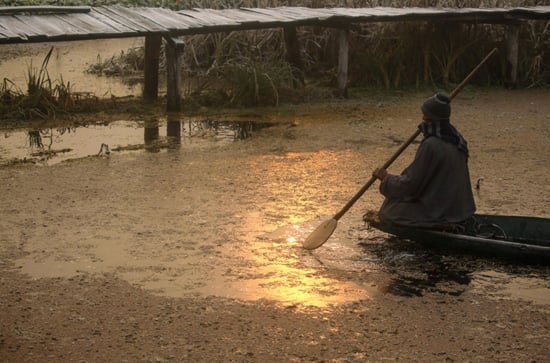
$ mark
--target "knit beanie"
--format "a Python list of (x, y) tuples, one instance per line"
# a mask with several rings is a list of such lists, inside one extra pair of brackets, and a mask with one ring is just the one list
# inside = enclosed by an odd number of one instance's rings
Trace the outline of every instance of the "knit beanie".
[(451, 112), (450, 104), (451, 100), (447, 94), (443, 93), (438, 93), (427, 99), (422, 105), (421, 109), (426, 118), (431, 121), (438, 121), (449, 120)]

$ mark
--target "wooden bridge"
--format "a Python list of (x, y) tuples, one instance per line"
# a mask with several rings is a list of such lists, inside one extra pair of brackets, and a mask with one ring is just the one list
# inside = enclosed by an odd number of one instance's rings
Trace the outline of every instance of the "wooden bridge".
[(177, 37), (198, 34), (272, 28), (283, 28), (290, 62), (297, 53), (294, 48), (298, 43), (295, 28), (299, 26), (319, 26), (336, 28), (339, 34), (338, 88), (345, 95), (347, 81), (348, 45), (348, 29), (356, 24), (370, 22), (398, 22), (411, 21), (440, 22), (446, 21), (506, 24), (510, 26), (507, 56), (512, 68), (511, 76), (514, 80), (518, 55), (518, 25), (527, 20), (550, 20), (550, 6), (507, 8), (396, 8), (383, 7), (367, 8), (316, 8), (294, 7), (261, 8), (171, 10), (164, 8), (154, 8), (111, 6), (94, 7), (80, 6), (21, 6), (17, 7), (0, 7), (0, 44), (48, 42), (144, 36), (146, 57), (144, 95), (145, 99), (156, 99), (158, 92), (158, 60), (162, 39), (166, 39), (168, 90), (168, 110), (178, 110), (180, 99), (179, 88), (180, 76), (178, 64), (185, 44)]

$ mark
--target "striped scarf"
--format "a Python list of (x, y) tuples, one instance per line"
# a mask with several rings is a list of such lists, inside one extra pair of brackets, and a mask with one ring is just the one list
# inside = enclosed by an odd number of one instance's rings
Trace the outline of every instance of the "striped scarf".
[(457, 146), (460, 151), (464, 153), (468, 157), (470, 152), (468, 151), (467, 142), (457, 129), (447, 120), (444, 121), (435, 121), (425, 122), (421, 123), (418, 127), (422, 132), (425, 139), (431, 136), (437, 137), (447, 142), (449, 142)]

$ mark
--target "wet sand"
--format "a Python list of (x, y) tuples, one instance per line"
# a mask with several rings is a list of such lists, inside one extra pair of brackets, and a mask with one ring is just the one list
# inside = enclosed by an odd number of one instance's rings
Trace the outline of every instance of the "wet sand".
[[(413, 131), (419, 120), (419, 105), (428, 93), (389, 93), (296, 108), (293, 124), (285, 123), (253, 133), (252, 138), (207, 148), (175, 148), (160, 152), (112, 153), (110, 157), (89, 157), (44, 167), (25, 164), (1, 167), (0, 274), (0, 361), (87, 362), (231, 361), (248, 362), (360, 362), (405, 361), (546, 362), (550, 352), (550, 272), (547, 266), (532, 266), (494, 259), (452, 255), (396, 240), (363, 225), (361, 215), (368, 209), (376, 209), (383, 200), (373, 186), (341, 220), (332, 239), (315, 251), (305, 251), (300, 244), (313, 228), (339, 210), (369, 178), (371, 170), (384, 162)], [(550, 106), (548, 90), (516, 91), (465, 89), (453, 102), (453, 120), (468, 140), (471, 152), (470, 169), (473, 181), (483, 177), (481, 189), (474, 194), (479, 212), (550, 217), (550, 133), (547, 126)], [(397, 173), (413, 158), (415, 148), (413, 144), (389, 170)]]

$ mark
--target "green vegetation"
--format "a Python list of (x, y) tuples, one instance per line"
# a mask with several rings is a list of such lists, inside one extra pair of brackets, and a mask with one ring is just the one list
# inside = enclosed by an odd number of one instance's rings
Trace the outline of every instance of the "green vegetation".
[(144, 64), (144, 47), (132, 48), (125, 51), (121, 51), (121, 53), (113, 56), (105, 60), (101, 60), (99, 55), (96, 63), (91, 65), (86, 71), (92, 74), (108, 76), (125, 76), (143, 72)]
[(46, 119), (55, 117), (58, 111), (70, 108), (73, 104), (70, 88), (70, 84), (65, 84), (63, 81), (55, 82), (51, 80), (47, 71), (47, 66), (53, 50), (53, 46), (48, 53), (39, 69), (34, 68), (31, 63), (27, 70), (27, 92), (24, 92), (19, 89), (8, 79), (4, 79), (0, 91), (0, 112), (9, 115), (17, 114), (22, 118), (41, 118)]
[[(27, 83), (25, 92), (5, 77), (0, 85), (0, 114), (2, 119), (18, 120), (36, 119), (51, 120), (60, 115), (75, 113), (97, 112), (100, 100), (91, 93), (82, 93), (72, 92), (70, 82), (65, 83), (62, 78), (58, 80), (52, 80), (49, 75), (47, 67), (54, 48), (52, 47), (45, 57), (39, 69), (35, 68), (32, 64), (28, 65), (26, 76)], [(122, 111), (121, 102), (114, 100), (106, 100), (101, 103), (101, 110), (117, 109)]]
[(291, 95), (294, 78), (292, 70), (287, 63), (278, 61), (270, 62), (255, 62), (245, 58), (241, 61), (237, 60), (226, 63), (218, 72), (227, 85), (230, 90), (230, 104), (246, 106), (265, 105), (277, 106), (282, 92), (287, 91)]

